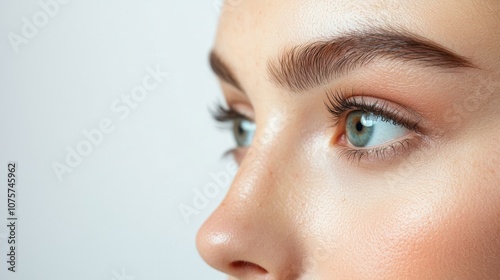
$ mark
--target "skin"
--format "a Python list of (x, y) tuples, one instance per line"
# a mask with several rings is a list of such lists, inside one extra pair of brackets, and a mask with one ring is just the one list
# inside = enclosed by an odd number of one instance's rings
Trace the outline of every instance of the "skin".
[[(244, 92), (221, 80), (221, 84), (227, 104), (256, 123), (257, 129), (251, 146), (235, 151), (240, 168), (225, 199), (198, 232), (197, 249), (208, 264), (236, 279), (500, 279), (500, 271), (500, 110), (500, 2), (493, 0), (423, 0), (401, 1), (379, 0), (286, 0), (232, 0), (227, 3), (222, 12), (214, 49), (233, 71)], [(325, 87), (311, 89), (302, 94), (293, 94), (269, 81), (267, 62), (285, 48), (327, 36), (333, 36), (355, 29), (375, 26), (403, 28), (437, 43), (470, 60), (477, 68), (445, 71), (383, 60), (362, 67), (328, 83)], [(379, 100), (386, 100), (415, 112), (421, 120), (422, 138), (410, 133), (406, 138), (415, 138), (416, 145), (397, 154), (368, 160), (351, 160), (341, 154), (347, 143), (334, 138), (346, 129), (341, 125), (332, 125), (330, 113), (325, 109), (326, 89), (346, 88)]]

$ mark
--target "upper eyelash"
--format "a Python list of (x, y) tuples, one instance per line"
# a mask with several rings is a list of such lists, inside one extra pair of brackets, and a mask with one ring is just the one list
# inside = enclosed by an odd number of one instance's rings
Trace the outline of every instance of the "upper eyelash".
[(215, 105), (215, 109), (214, 110), (210, 110), (210, 112), (214, 120), (221, 123), (225, 123), (240, 118), (245, 118), (245, 116), (231, 108), (225, 108), (223, 104), (219, 101), (217, 101)]
[(339, 90), (334, 91), (330, 90), (327, 93), (327, 100), (324, 102), (327, 109), (331, 114), (333, 119), (334, 125), (337, 125), (346, 113), (356, 110), (361, 110), (379, 116), (384, 121), (389, 122), (395, 125), (399, 125), (416, 132), (418, 129), (419, 121), (412, 120), (401, 113), (401, 111), (395, 108), (391, 108), (388, 104), (382, 101), (369, 102), (364, 95), (359, 96), (359, 98), (353, 98), (353, 94), (346, 94)]

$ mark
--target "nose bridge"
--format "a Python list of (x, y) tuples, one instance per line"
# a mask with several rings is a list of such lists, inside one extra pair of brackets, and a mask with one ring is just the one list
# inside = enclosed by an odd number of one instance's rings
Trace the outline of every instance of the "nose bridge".
[(298, 137), (293, 137), (285, 127), (286, 125), (278, 117), (266, 124), (263, 130), (257, 133), (255, 141), (248, 150), (238, 173), (233, 182), (230, 192), (227, 197), (228, 203), (233, 203), (235, 207), (246, 213), (249, 218), (257, 218), (270, 229), (277, 225), (280, 228), (293, 228), (290, 218), (293, 213), (293, 209), (292, 205), (287, 205), (293, 195), (293, 191), (294, 185), (299, 183), (293, 179), (293, 174), (296, 174), (296, 166), (295, 162), (298, 158), (297, 154), (290, 151), (289, 148), (297, 146), (297, 143), (291, 143)]
[[(243, 279), (294, 279), (293, 275), (298, 275), (301, 269), (302, 243), (299, 238), (300, 234), (294, 220), (294, 210), (297, 206), (290, 202), (290, 195), (286, 189), (290, 189), (290, 175), (292, 163), (292, 154), (280, 147), (279, 138), (275, 136), (280, 124), (271, 124), (272, 131), (265, 129), (257, 134), (253, 146), (249, 149), (228, 193), (224, 200), (201, 229), (198, 238), (198, 245), (200, 252), (207, 262), (216, 268)], [(245, 266), (240, 264), (255, 264)]]
[(296, 166), (295, 162), (298, 158), (297, 154), (290, 151), (290, 147), (295, 147), (299, 144), (292, 141), (297, 141), (290, 129), (286, 128), (287, 124), (283, 121), (283, 117), (277, 114), (273, 117), (268, 119), (264, 127), (256, 133), (252, 146), (248, 148), (244, 159), (234, 180), (226, 200), (233, 201), (244, 210), (253, 210), (248, 213), (269, 212), (270, 209), (276, 215), (284, 215), (287, 209), (282, 203), (290, 193), (292, 182), (292, 175)]

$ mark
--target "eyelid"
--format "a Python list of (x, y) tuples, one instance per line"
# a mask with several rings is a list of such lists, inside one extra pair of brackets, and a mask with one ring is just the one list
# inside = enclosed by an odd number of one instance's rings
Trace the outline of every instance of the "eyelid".
[(361, 110), (382, 117), (383, 120), (389, 121), (393, 124), (403, 126), (410, 130), (419, 132), (420, 127), (419, 126), (422, 118), (412, 110), (403, 106), (395, 104), (389, 101), (376, 98), (363, 94), (356, 95), (353, 93), (348, 93), (342, 90), (329, 90), (326, 92), (327, 96), (327, 100), (324, 102), (327, 109), (331, 114), (334, 125), (337, 126), (344, 115), (356, 110)]
[(224, 123), (230, 121), (238, 119), (245, 119), (254, 122), (254, 115), (252, 111), (248, 109), (246, 105), (237, 103), (233, 104), (229, 104), (228, 109), (218, 100), (215, 105), (215, 109), (211, 109), (210, 112), (213, 118), (218, 122)]
[(217, 101), (215, 107), (215, 109), (210, 109), (210, 113), (214, 119), (218, 122), (224, 123), (230, 121), (234, 120), (238, 118), (243, 117), (242, 115), (233, 109), (231, 107), (227, 108), (219, 101)]
[(229, 107), (233, 109), (235, 111), (239, 113), (242, 117), (247, 119), (253, 122), (255, 122), (255, 115), (251, 106), (246, 103), (242, 102), (233, 102), (229, 104)]
[(377, 162), (389, 160), (394, 158), (398, 156), (407, 155), (425, 144), (422, 137), (416, 135), (413, 137), (408, 137), (391, 143), (380, 147), (372, 148), (366, 148), (356, 149), (345, 146), (339, 147), (339, 156), (346, 159), (351, 162), (357, 162), (358, 164), (362, 162)]

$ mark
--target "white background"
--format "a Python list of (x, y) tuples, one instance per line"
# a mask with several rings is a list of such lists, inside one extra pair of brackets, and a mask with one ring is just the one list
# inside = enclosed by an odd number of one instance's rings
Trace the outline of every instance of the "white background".
[[(224, 279), (223, 275), (208, 267), (196, 253), (195, 236), (198, 228), (224, 196), (223, 190), (186, 223), (179, 211), (180, 204), (191, 205), (196, 190), (213, 181), (209, 173), (225, 171), (226, 161), (221, 158), (222, 153), (233, 145), (230, 134), (221, 131), (210, 117), (208, 110), (221, 95), (215, 78), (209, 69), (207, 56), (215, 34), (219, 5), (211, 0), (170, 1), (160, 0), (133, 1), (129, 0), (69, 0), (34, 33), (15, 49), (8, 34), (23, 36), (24, 17), (32, 23), (42, 9), (38, 0), (0, 1), (0, 161), (0, 279), (47, 280), (89, 280)], [(7, 272), (7, 163), (10, 159), (18, 162), (17, 209), (17, 273)], [(116, 128), (102, 139), (71, 173), (64, 173), (60, 183), (52, 165), (55, 161), (66, 165), (67, 147), (74, 149), (86, 139), (81, 131), (99, 128), (100, 121), (108, 118)], [(120, 102), (122, 95), (130, 95), (133, 88), (141, 85), (148, 66), (154, 69), (157, 65), (170, 75), (123, 119), (111, 109), (113, 102)]]

